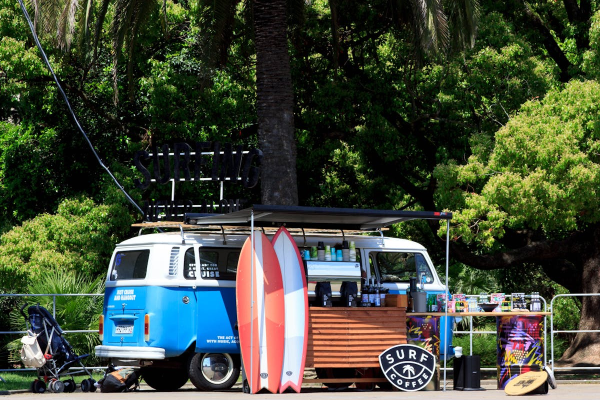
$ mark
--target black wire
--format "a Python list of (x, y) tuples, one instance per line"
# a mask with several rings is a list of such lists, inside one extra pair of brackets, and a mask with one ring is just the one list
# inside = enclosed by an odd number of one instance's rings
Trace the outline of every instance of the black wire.
[(141, 214), (146, 215), (140, 207), (130, 196), (125, 190), (124, 188), (103, 162), (97, 153), (94, 147), (79, 122), (72, 108), (68, 98), (61, 85), (40, 43), (29, 15), (22, 0), (18, 0), (23, 13), (28, 23), (35, 42), (41, 54), (42, 58), (49, 70), (57, 86), (59, 91), (62, 96), (73, 119), (79, 130), (85, 139), (101, 167), (105, 169), (118, 187), (123, 193), (129, 202), (134, 205)]

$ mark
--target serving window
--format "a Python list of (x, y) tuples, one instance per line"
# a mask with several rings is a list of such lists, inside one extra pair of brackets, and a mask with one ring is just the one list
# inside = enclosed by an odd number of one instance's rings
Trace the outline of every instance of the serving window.
[(377, 267), (382, 282), (409, 282), (411, 277), (416, 277), (419, 284), (424, 277), (425, 283), (433, 283), (433, 275), (429, 266), (425, 258), (421, 253), (403, 252), (370, 252), (370, 261)]

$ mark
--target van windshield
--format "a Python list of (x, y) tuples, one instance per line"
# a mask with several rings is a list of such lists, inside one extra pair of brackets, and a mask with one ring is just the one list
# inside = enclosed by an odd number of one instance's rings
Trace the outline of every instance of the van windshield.
[(374, 259), (380, 273), (382, 282), (409, 282), (411, 277), (416, 277), (418, 283), (424, 277), (425, 283), (433, 283), (433, 275), (423, 255), (419, 253), (397, 252), (371, 252), (371, 259)]
[(135, 251), (121, 251), (116, 253), (110, 275), (110, 281), (137, 279), (144, 279), (146, 275), (150, 250), (139, 250)]

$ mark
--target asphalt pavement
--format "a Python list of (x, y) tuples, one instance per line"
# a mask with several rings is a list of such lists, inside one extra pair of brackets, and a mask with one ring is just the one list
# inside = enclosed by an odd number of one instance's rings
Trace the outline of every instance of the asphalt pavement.
[[(303, 388), (301, 393), (288, 393), (276, 395), (270, 394), (259, 394), (251, 395), (242, 393), (239, 385), (234, 386), (231, 390), (218, 392), (201, 392), (194, 389), (188, 384), (178, 391), (172, 392), (156, 392), (144, 384), (139, 391), (125, 393), (83, 393), (78, 390), (74, 393), (54, 393), (34, 394), (26, 392), (12, 392), (9, 396), (10, 400), (44, 400), (121, 400), (162, 399), (173, 400), (188, 399), (192, 400), (217, 399), (240, 399), (270, 399), (286, 397), (297, 399), (343, 400), (356, 399), (417, 399), (428, 400), (432, 399), (453, 400), (474, 400), (503, 399), (508, 398), (504, 391), (495, 389), (495, 380), (482, 381), (482, 386), (486, 391), (455, 391), (450, 388), (445, 391), (426, 391), (414, 392), (384, 391), (377, 389), (370, 391), (362, 391), (352, 388), (341, 391), (333, 391), (316, 386)], [(548, 395), (536, 395), (524, 396), (534, 399), (546, 398), (550, 400), (600, 400), (600, 382), (589, 383), (576, 381), (559, 382), (557, 389), (549, 389)]]

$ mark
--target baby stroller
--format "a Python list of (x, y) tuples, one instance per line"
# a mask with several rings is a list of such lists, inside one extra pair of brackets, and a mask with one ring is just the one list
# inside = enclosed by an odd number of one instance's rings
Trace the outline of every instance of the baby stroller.
[[(44, 393), (47, 387), (52, 392), (60, 393), (64, 392), (71, 393), (75, 391), (76, 385), (72, 376), (78, 374), (88, 374), (89, 378), (82, 381), (81, 390), (85, 392), (96, 390), (95, 381), (86, 367), (80, 361), (90, 355), (88, 354), (77, 356), (68, 342), (63, 336), (63, 331), (50, 312), (40, 305), (33, 305), (28, 308), (28, 317), (24, 311), (28, 304), (24, 304), (20, 311), (28, 324), (28, 335), (22, 338), (23, 347), (21, 353), (21, 357), (25, 366), (37, 369), (38, 379), (34, 380), (31, 386), (32, 393)], [(69, 368), (77, 364), (84, 370), (69, 373)]]

